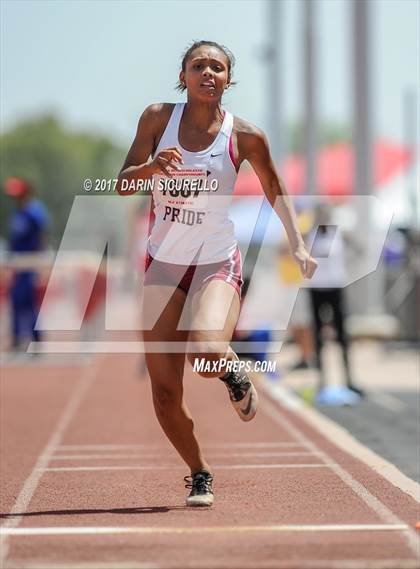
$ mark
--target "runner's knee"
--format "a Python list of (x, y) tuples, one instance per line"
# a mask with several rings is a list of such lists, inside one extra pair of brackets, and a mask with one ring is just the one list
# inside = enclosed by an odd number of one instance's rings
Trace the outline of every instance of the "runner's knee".
[(192, 346), (193, 350), (187, 354), (187, 358), (194, 368), (194, 362), (198, 359), (205, 359), (206, 361), (211, 363), (216, 362), (225, 357), (228, 345), (221, 339), (219, 340), (214, 340), (204, 339), (191, 333), (190, 340), (193, 344)]

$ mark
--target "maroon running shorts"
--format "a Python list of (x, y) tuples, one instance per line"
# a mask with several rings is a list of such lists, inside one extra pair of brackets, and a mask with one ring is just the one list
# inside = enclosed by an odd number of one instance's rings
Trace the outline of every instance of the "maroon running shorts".
[(233, 255), (229, 258), (223, 261), (209, 264), (198, 264), (185, 265), (173, 264), (156, 260), (148, 253), (146, 258), (145, 267), (146, 271), (145, 274), (144, 285), (165, 285), (179, 288), (188, 294), (190, 289), (193, 294), (199, 290), (206, 283), (212, 280), (222, 280), (233, 286), (241, 297), (242, 278), (241, 255), (238, 246)]

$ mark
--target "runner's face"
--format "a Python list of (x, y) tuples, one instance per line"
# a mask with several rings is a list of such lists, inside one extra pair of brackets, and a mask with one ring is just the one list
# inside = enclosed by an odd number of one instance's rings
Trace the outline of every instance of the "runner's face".
[(228, 78), (228, 60), (226, 55), (220, 50), (214, 47), (208, 46), (203, 46), (194, 50), (186, 62), (186, 68), (185, 72), (181, 71), (180, 76), (181, 81), (185, 82), (187, 87), (188, 95), (206, 102), (220, 100), (226, 87), (229, 85)]

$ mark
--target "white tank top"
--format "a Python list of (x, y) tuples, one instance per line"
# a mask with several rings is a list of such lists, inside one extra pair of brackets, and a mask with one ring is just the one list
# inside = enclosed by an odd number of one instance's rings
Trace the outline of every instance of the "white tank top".
[(172, 178), (159, 175), (154, 175), (153, 193), (155, 220), (148, 243), (148, 250), (151, 256), (159, 261), (182, 265), (197, 264), (206, 264), (225, 260), (233, 255), (237, 247), (233, 224), (229, 218), (228, 211), (237, 174), (230, 155), (229, 146), (233, 123), (233, 116), (225, 111), (223, 123), (215, 139), (207, 149), (196, 152), (187, 151), (180, 146), (178, 135), (180, 123), (186, 103), (177, 103), (174, 109), (154, 155), (165, 148), (177, 146), (181, 151), (184, 163)]

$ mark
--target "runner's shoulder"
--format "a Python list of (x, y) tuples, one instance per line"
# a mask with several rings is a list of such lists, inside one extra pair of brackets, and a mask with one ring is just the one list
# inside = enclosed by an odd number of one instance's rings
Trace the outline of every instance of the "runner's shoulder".
[(174, 108), (175, 104), (173, 103), (154, 103), (145, 108), (141, 116), (139, 123), (144, 127), (150, 126), (154, 129), (159, 129), (167, 124)]
[(263, 130), (246, 120), (235, 116), (233, 124), (233, 133), (236, 135), (239, 153), (245, 158), (251, 154), (258, 152), (264, 152), (267, 150), (268, 146), (267, 138)]

